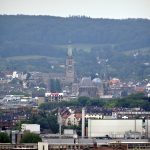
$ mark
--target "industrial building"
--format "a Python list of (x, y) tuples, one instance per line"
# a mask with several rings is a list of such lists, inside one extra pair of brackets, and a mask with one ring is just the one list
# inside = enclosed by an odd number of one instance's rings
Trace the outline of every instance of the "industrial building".
[(73, 139), (62, 139), (56, 138), (58, 139), (49, 139), (51, 140), (46, 139), (46, 141), (35, 143), (24, 143), (18, 144), (4, 143), (0, 143), (0, 149), (3, 150), (13, 150), (11, 149), (19, 150), (23, 149), (38, 150), (72, 150), (76, 149), (85, 150), (136, 150), (134, 149), (143, 150), (150, 150), (150, 142), (147, 141), (149, 140), (122, 140), (118, 141), (110, 140), (96, 140), (96, 141), (92, 139), (83, 139), (82, 137), (80, 140), (79, 138), (77, 144), (76, 142), (75, 144)]
[[(149, 120), (145, 125), (145, 127), (144, 129), (143, 120), (141, 119), (135, 120), (123, 119), (105, 120), (101, 120), (89, 119), (88, 122), (88, 137), (105, 137), (106, 135), (112, 138), (123, 138), (125, 137), (125, 133), (129, 131), (141, 133), (141, 136), (146, 136), (146, 134), (150, 132), (148, 132), (150, 127), (148, 125), (149, 124)], [(148, 129), (147, 126), (149, 127)]]

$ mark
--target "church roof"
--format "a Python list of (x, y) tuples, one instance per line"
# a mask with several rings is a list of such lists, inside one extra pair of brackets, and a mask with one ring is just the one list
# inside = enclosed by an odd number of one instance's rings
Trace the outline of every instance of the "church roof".
[(71, 57), (72, 57), (72, 48), (70, 44), (68, 47), (68, 56)]
[(83, 77), (80, 82), (80, 88), (81, 86), (88, 87), (93, 87), (94, 86), (92, 82), (91, 77)]

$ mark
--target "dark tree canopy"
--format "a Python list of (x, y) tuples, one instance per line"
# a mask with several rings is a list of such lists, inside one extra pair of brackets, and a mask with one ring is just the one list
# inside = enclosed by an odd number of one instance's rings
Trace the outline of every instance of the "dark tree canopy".
[(28, 132), (25, 132), (23, 135), (22, 140), (21, 138), (21, 143), (37, 143), (42, 141), (41, 137), (37, 134)]
[(0, 132), (0, 143), (10, 143), (10, 138), (7, 133), (3, 132)]
[(107, 19), (96, 19), (85, 17), (71, 17), (67, 18), (47, 16), (26, 16), (20, 15), (16, 16), (12, 16), (0, 15), (0, 40), (6, 46), (1, 49), (4, 53), (4, 50), (10, 50), (12, 46), (19, 54), (23, 49), (27, 52), (26, 48), (28, 45), (28, 49), (34, 49), (37, 53), (41, 53), (41, 49), (42, 50), (50, 48), (49, 44), (65, 44), (69, 42), (67, 41), (71, 41), (74, 43), (82, 43), (105, 44), (118, 44), (117, 48), (126, 47), (124, 48), (131, 47), (137, 47), (150, 46), (150, 33), (149, 29), (150, 25), (150, 21), (145, 19), (127, 19), (123, 20)]

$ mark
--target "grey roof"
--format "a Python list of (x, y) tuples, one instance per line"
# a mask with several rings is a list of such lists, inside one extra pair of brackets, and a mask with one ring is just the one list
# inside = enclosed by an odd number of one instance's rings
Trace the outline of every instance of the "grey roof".
[(100, 78), (94, 78), (92, 81), (92, 82), (97, 83), (101, 83), (102, 82)]
[(84, 91), (80, 93), (79, 96), (83, 96), (90, 97), (89, 93), (86, 91)]
[(92, 82), (91, 77), (83, 77), (80, 82), (80, 86), (85, 87), (93, 87), (94, 86)]

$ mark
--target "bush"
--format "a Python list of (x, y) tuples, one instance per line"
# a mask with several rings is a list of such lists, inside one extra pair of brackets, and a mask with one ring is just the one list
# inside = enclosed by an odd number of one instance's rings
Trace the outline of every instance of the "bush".
[(10, 138), (7, 133), (3, 132), (0, 132), (0, 143), (10, 143)]
[(37, 143), (42, 141), (41, 137), (37, 134), (28, 132), (25, 132), (23, 135), (22, 140), (21, 138), (21, 143)]

